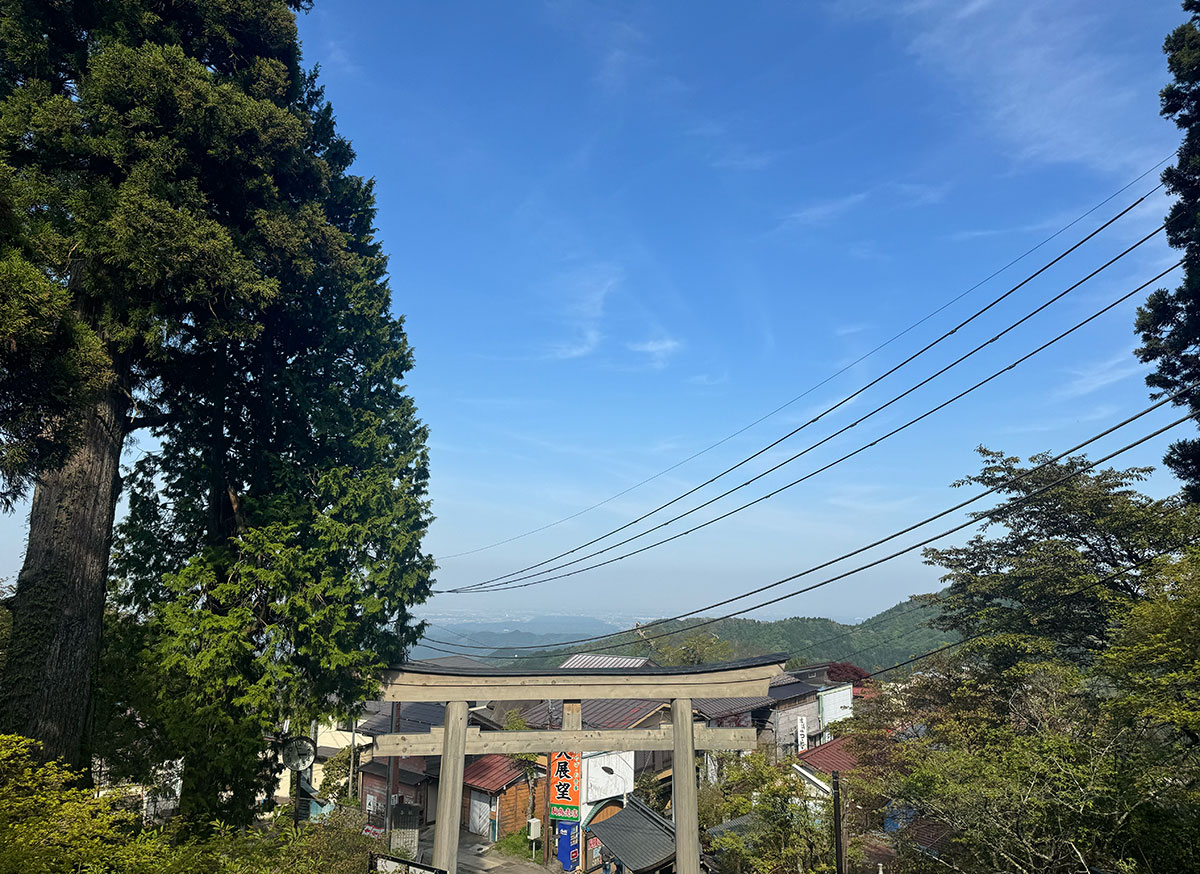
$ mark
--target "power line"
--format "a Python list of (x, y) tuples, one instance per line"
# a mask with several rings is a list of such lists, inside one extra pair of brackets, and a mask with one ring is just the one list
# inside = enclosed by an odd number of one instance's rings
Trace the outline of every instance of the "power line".
[[(605, 553), (645, 536), (718, 501), (795, 460), (859, 424), (932, 380), (996, 340), (1073, 290), (1109, 265), (1105, 265), (1039, 307), (993, 337), (935, 373), (848, 425), (750, 479), (692, 508), (640, 533), (562, 565), (523, 577), (481, 588), (479, 584), (474, 588), (442, 590), (447, 592), (464, 593), (494, 592), (536, 585), (572, 576), (611, 564), (688, 535), (773, 497), (873, 447), (980, 388), (1137, 294), (1178, 267), (1179, 262), (1037, 348), (940, 404), (879, 437), (779, 488), (691, 528), (606, 560), (548, 577), (544, 575)], [(1145, 242), (1148, 236), (1134, 246)]]
[[(962, 509), (990, 495), (1007, 489), (1076, 452), (1170, 403), (1190, 390), (1190, 386), (1172, 395), (1164, 397), (1137, 413), (1113, 425), (1015, 477), (998, 484), (948, 508), (877, 540), (808, 568), (799, 574), (748, 591), (676, 616), (656, 620), (637, 626), (636, 630), (641, 631), (669, 622), (687, 618), (702, 612), (718, 608), (779, 586), (795, 579), (824, 569), (891, 541)], [(633, 632), (635, 628), (623, 631), (563, 641), (551, 646), (562, 647), (594, 642)], [(502, 649), (545, 650), (541, 644), (513, 647), (479, 647), (493, 650)], [(1009, 506), (1017, 505), (1033, 496), (1025, 496)], [(464, 645), (434, 640), (445, 645), (458, 646)]]
[[(1196, 541), (1189, 541), (1170, 549), (1151, 555), (1121, 569), (1099, 578), (1091, 583), (1064, 594), (1049, 603), (1064, 602), (1100, 585), (1146, 565), (1153, 561), (1187, 547), (1196, 545)], [(993, 633), (990, 629), (975, 633), (955, 642), (950, 643), (872, 673), (875, 677), (904, 667)], [(1025, 608), (1017, 607), (1012, 609), (1020, 610)]]
[(559, 525), (599, 508), (665, 475), (720, 446), (780, 412), (855, 367), (1026, 258), (1117, 197), (1168, 162), (1177, 153), (1173, 153), (1035, 245), (962, 292), (824, 379), (755, 420), (678, 462), (602, 500), (564, 517), (518, 534), (478, 547), (442, 556), (441, 561), (474, 554), (516, 541)]
[[(882, 374), (786, 434), (694, 487), (630, 521), (582, 544), (552, 557), (520, 569), (467, 586), (441, 591), (459, 593), (484, 589), (497, 583), (514, 582), (513, 578), (528, 579), (523, 574), (571, 555), (625, 530), (691, 495), (770, 450), (838, 409), (916, 359), (988, 311), (1121, 218), (1148, 197), (1147, 193), (1038, 270), (914, 353)], [(1160, 227), (1006, 330), (876, 410), (811, 447), (806, 452), (836, 436), (942, 374), (1093, 277), (1163, 230), (1164, 225)], [(781, 466), (777, 466), (700, 506), (705, 506), (748, 484)], [(659, 528), (681, 517), (677, 517), (638, 535), (592, 554), (599, 554)], [(565, 567), (592, 556), (586, 556), (557, 567)], [(796, 459), (798, 455), (786, 460), (784, 464)], [(545, 573), (557, 568), (552, 568), (538, 573)]]
[[(980, 520), (992, 515), (992, 513), (980, 514), (965, 522), (923, 540), (870, 562), (863, 564), (827, 579), (774, 598), (717, 617), (704, 619), (700, 622), (693, 623), (685, 627), (655, 635), (640, 635), (642, 641), (647, 642), (676, 634), (682, 634), (720, 622), (771, 605), (780, 603), (780, 602), (828, 585), (833, 582), (840, 581), (886, 562), (939, 540), (965, 528), (977, 525)], [(1044, 486), (1040, 487), (1015, 501), (1006, 504), (1007, 509), (1036, 497), (1063, 483), (1097, 467), (1119, 455), (1153, 439), (1190, 419), (1194, 419), (1194, 413), (1188, 413), (1155, 431), (1104, 456), (1083, 466)], [(758, 592), (796, 580), (803, 576), (810, 574), (814, 569), (810, 568), (791, 575), (754, 591)], [(680, 615), (664, 619), (657, 619), (653, 624), (661, 624), (696, 615), (696, 613), (712, 609), (712, 605)], [(600, 646), (592, 647), (596, 652), (605, 649), (611, 649), (628, 646), (631, 641), (619, 641)], [(582, 639), (575, 642), (589, 642), (593, 640), (602, 640), (622, 634), (630, 634), (633, 629), (607, 635), (602, 635), (589, 640)], [(743, 593), (719, 602), (722, 604), (727, 604), (737, 600), (741, 600), (753, 593)], [(517, 659), (528, 658), (534, 658), (534, 656), (500, 656), (493, 654), (489, 658)], [(565, 642), (558, 646), (571, 645), (571, 642)], [(533, 647), (507, 647), (511, 649), (520, 648), (535, 648)], [(833, 562), (828, 562), (822, 565), (817, 568), (824, 567)], [(1163, 405), (1161, 400), (1156, 406)], [(1138, 415), (1144, 415), (1148, 410)], [(450, 646), (457, 646), (450, 642)], [(446, 641), (437, 641), (444, 644)]]

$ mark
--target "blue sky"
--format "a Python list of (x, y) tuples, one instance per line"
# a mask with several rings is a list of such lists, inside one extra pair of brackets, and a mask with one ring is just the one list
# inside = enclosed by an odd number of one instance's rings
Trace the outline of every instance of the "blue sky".
[[(433, 524), (427, 544), (440, 558), (555, 522), (664, 469), (793, 398), (1030, 248), (1173, 152), (1180, 136), (1156, 111), (1166, 75), (1161, 40), (1183, 17), (1177, 3), (1008, 0), (809, 3), (378, 3), (320, 1), (300, 22), (306, 62), (318, 62), (341, 128), (358, 150), (357, 171), (377, 178), (379, 233), (390, 256), (393, 292), (418, 358), (409, 384), (431, 433)], [(437, 596), (427, 614), (570, 612), (617, 620), (689, 609), (804, 568), (963, 499), (948, 484), (975, 469), (978, 443), (1017, 454), (1065, 448), (1149, 403), (1134, 349), (1132, 301), (962, 402), (774, 500), (657, 550), (569, 580), (507, 593)], [(1154, 173), (1050, 244), (840, 377), (705, 455), (589, 513), (494, 549), (440, 560), (439, 586), (467, 585), (539, 561), (638, 515), (777, 437), (905, 357), (1154, 186)], [(1159, 236), (1047, 311), (891, 409), (741, 493), (748, 500), (872, 439), (1028, 351), (1177, 260)], [(985, 339), (1159, 225), (1167, 203), (1162, 193), (961, 333), (847, 407), (768, 454), (747, 476), (841, 426)], [(754, 615), (866, 616), (937, 584), (937, 572), (913, 556)], [(24, 524), (20, 514), (0, 521), (8, 551), (0, 575), (15, 573)], [(1128, 457), (1128, 462), (1157, 464), (1167, 437)], [(1152, 429), (1148, 423), (1102, 444), (1110, 450)], [(1177, 486), (1159, 475), (1146, 488), (1163, 495)]]

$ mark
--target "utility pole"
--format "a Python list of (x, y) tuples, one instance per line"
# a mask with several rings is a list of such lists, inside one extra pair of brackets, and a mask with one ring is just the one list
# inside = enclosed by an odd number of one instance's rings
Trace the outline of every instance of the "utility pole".
[(350, 719), (351, 733), (349, 771), (347, 791), (347, 795), (352, 796), (355, 800), (357, 804), (361, 807), (361, 800), (355, 782), (355, 763), (357, 755), (356, 744), (356, 729), (357, 717), (352, 715)]
[(835, 864), (835, 874), (845, 874), (843, 840), (841, 801), (840, 796), (840, 784), (839, 771), (835, 770), (832, 773), (832, 793)]

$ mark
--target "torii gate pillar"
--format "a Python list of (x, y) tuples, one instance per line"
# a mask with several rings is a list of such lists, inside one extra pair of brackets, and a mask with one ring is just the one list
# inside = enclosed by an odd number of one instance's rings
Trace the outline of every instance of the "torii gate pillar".
[(434, 866), (448, 872), (456, 872), (463, 789), (463, 775), (465, 767), (466, 735), (468, 715), (468, 705), (466, 701), (451, 701), (446, 704), (440, 777), (438, 785), (437, 820), (435, 825)]
[(696, 756), (692, 702), (691, 698), (677, 698), (672, 701), (673, 755), (673, 813), (675, 825), (676, 851), (676, 874), (700, 874), (700, 849), (698, 815)]
[[(695, 756), (697, 749), (753, 749), (757, 744), (753, 728), (714, 728), (694, 725), (692, 703), (695, 698), (760, 697), (767, 695), (770, 679), (781, 672), (788, 654), (779, 653), (725, 664), (684, 667), (653, 667), (631, 672), (621, 669), (510, 670), (487, 668), (478, 671), (406, 665), (389, 669), (384, 675), (385, 701), (445, 702), (445, 725), (423, 733), (378, 735), (373, 742), (375, 756), (442, 755), (433, 862), (437, 869), (456, 874), (466, 755), (623, 750), (673, 750), (677, 874), (701, 874)], [(468, 727), (468, 701), (486, 697), (497, 700), (563, 700), (563, 724), (560, 730), (483, 731)], [(582, 699), (671, 699), (672, 723), (670, 728), (614, 730), (581, 728)]]

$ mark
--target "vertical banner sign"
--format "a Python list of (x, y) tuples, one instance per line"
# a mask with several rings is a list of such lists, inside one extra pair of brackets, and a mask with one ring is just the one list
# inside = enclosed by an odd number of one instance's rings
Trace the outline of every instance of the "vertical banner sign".
[(578, 821), (580, 817), (581, 754), (572, 752), (556, 752), (551, 754), (549, 779), (550, 797), (549, 816), (555, 819), (573, 821)]

